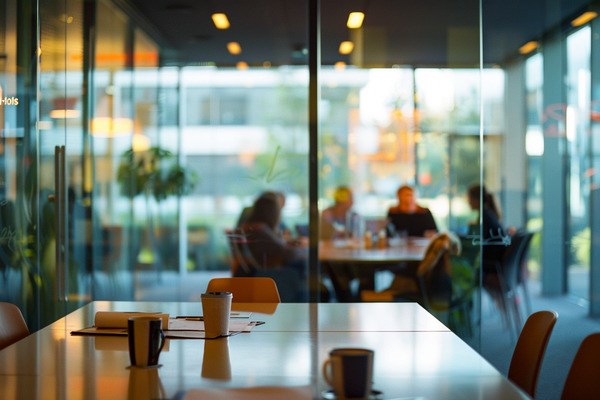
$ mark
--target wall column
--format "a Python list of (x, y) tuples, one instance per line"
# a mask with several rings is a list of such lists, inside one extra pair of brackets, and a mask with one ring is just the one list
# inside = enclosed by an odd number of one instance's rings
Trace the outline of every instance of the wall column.
[(590, 255), (590, 315), (596, 317), (600, 317), (600, 174), (596, 171), (600, 171), (600, 121), (592, 117), (600, 111), (600, 73), (598, 72), (600, 67), (600, 38), (597, 36), (600, 31), (600, 21), (597, 17), (591, 24), (592, 31), (591, 54), (591, 98), (592, 118), (590, 122), (591, 131), (590, 146), (590, 153), (592, 169), (597, 172), (591, 176), (590, 205), (591, 254)]
[(543, 112), (544, 154), (542, 158), (543, 205), (542, 254), (541, 282), (543, 295), (559, 295), (564, 293), (566, 289), (566, 258), (567, 242), (566, 238), (567, 192), (566, 143), (566, 136), (564, 92), (563, 80), (564, 76), (564, 43), (556, 37), (545, 42), (543, 50), (544, 65), (543, 70)]
[(526, 203), (527, 169), (527, 155), (525, 149), (526, 124), (524, 110), (526, 110), (525, 97), (525, 81), (524, 62), (519, 62), (505, 68), (505, 113), (503, 149), (503, 185), (504, 190), (503, 197), (503, 225), (519, 228), (525, 228), (526, 222)]

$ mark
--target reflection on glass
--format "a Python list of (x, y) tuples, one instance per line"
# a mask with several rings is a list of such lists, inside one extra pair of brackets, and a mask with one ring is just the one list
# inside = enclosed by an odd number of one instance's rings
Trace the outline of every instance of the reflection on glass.
[(568, 256), (569, 262), (567, 283), (571, 294), (583, 299), (589, 299), (589, 281), (591, 236), (590, 229), (590, 187), (588, 183), (591, 161), (588, 155), (590, 144), (590, 126), (589, 111), (591, 107), (590, 91), (591, 81), (590, 65), (591, 61), (591, 28), (588, 26), (573, 33), (567, 37), (567, 79), (566, 136), (569, 159), (568, 196), (569, 217), (568, 227), (570, 247)]
[(149, 399), (159, 399), (166, 398), (166, 394), (159, 375), (159, 368), (148, 368), (130, 367), (129, 370), (128, 393), (128, 400)]
[(218, 339), (204, 341), (204, 350), (202, 364), (202, 377), (206, 378), (222, 380), (231, 380), (231, 367), (229, 353), (229, 338), (220, 338)]

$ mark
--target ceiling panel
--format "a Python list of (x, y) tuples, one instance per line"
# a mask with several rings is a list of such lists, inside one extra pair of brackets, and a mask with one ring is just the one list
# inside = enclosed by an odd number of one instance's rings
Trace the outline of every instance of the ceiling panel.
[[(321, 0), (322, 64), (331, 64), (340, 61), (366, 66), (412, 65), (417, 66), (473, 66), (479, 63), (479, 39), (483, 38), (484, 60), (485, 64), (501, 64), (513, 58), (521, 44), (561, 25), (562, 20), (575, 14), (591, 1), (584, 0), (483, 0), (480, 14), (480, 0)], [(276, 65), (307, 64), (308, 0), (234, 0), (204, 1), (182, 0), (129, 0), (135, 10), (159, 32), (156, 38), (164, 46), (163, 61), (167, 64), (196, 64), (211, 63), (229, 67), (243, 60), (251, 65), (261, 65), (266, 62)], [(364, 11), (366, 16), (361, 31), (350, 30), (344, 25), (349, 11)], [(214, 12), (226, 12), (232, 27), (227, 30), (216, 30), (209, 16)], [(357, 43), (353, 55), (343, 56), (338, 53), (339, 42), (350, 39)], [(243, 53), (234, 56), (227, 52), (226, 45), (230, 41), (240, 42)]]

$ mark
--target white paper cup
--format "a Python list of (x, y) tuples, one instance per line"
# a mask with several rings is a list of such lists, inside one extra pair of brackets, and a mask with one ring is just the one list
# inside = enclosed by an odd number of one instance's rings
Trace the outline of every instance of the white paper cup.
[(232, 292), (208, 292), (201, 295), (205, 333), (206, 338), (216, 338), (221, 336), (225, 336), (229, 334), (229, 322), (232, 299)]
[(205, 378), (224, 380), (231, 380), (231, 368), (228, 343), (228, 338), (222, 338), (217, 340), (204, 340), (204, 351), (202, 365), (201, 376)]

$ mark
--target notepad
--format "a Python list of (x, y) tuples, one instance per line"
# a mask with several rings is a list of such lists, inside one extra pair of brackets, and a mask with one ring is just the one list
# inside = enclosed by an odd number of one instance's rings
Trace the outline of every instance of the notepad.
[[(166, 337), (171, 338), (180, 338), (201, 339), (205, 338), (204, 325), (204, 321), (198, 321), (182, 319), (175, 319), (171, 318), (169, 322), (168, 329), (164, 331)], [(252, 328), (257, 325), (257, 322), (244, 320), (230, 320), (229, 325), (229, 329), (230, 335), (245, 332), (251, 332)]]
[[(78, 330), (72, 331), (71, 335), (96, 335), (127, 336), (128, 332), (127, 327), (127, 322), (130, 317), (139, 316), (156, 316), (163, 318), (163, 326), (168, 328), (163, 330), (166, 338), (185, 338), (204, 339), (204, 322), (197, 318), (169, 318), (169, 314), (154, 312), (97, 312), (95, 318), (94, 326), (88, 327)], [(229, 329), (231, 333), (250, 332), (257, 322), (247, 320), (250, 313), (239, 313), (245, 315), (239, 319), (234, 319), (234, 316), (230, 322)]]
[(169, 320), (169, 314), (157, 312), (127, 312), (105, 311), (100, 311), (96, 313), (93, 326), (70, 332), (74, 335), (127, 335), (128, 320), (130, 317), (145, 316), (153, 316), (160, 317), (163, 321), (163, 326), (168, 326)]

